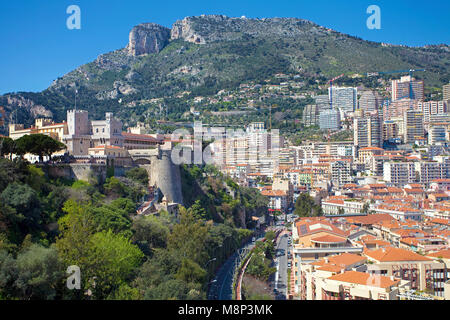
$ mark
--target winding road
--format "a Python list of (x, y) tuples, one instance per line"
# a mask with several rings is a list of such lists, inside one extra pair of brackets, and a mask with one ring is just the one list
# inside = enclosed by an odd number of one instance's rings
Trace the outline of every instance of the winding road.
[[(232, 300), (234, 273), (236, 267), (239, 267), (241, 261), (249, 251), (253, 248), (255, 244), (250, 241), (245, 245), (239, 249), (228, 258), (226, 262), (222, 265), (216, 274), (215, 278), (211, 281), (209, 290), (208, 295), (208, 300)], [(259, 241), (263, 239), (263, 237), (260, 237), (255, 240)]]

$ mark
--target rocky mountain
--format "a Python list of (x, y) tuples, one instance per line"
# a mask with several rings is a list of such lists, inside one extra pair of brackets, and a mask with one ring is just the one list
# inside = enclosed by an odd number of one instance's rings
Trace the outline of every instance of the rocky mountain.
[[(159, 98), (169, 98), (188, 90), (194, 95), (208, 95), (225, 88), (236, 88), (243, 82), (251, 80), (261, 82), (277, 73), (298, 74), (306, 79), (317, 78), (328, 79), (341, 73), (349, 74), (401, 69), (422, 68), (428, 71), (422, 74), (427, 85), (438, 87), (449, 81), (450, 50), (448, 45), (428, 46), (419, 48), (391, 45), (367, 41), (326, 28), (309, 21), (295, 18), (268, 18), (264, 19), (232, 18), (221, 15), (187, 17), (174, 23), (171, 29), (151, 23), (146, 23), (133, 27), (129, 35), (129, 44), (124, 48), (101, 55), (96, 60), (81, 66), (54, 81), (48, 89), (38, 93), (22, 92), (0, 96), (0, 105), (5, 105), (9, 118), (12, 110), (19, 109), (22, 118), (51, 115), (58, 121), (64, 119), (66, 110), (74, 107), (75, 89), (78, 88), (77, 107), (87, 109), (96, 118), (101, 118), (107, 110), (114, 112), (126, 120), (130, 114), (139, 114), (143, 110), (134, 108), (138, 102)], [(180, 106), (180, 114), (186, 111)]]
[(136, 56), (153, 53), (158, 53), (169, 43), (171, 30), (167, 28), (151, 23), (145, 23), (134, 27), (131, 31), (129, 35), (129, 42), (127, 48), (129, 54)]

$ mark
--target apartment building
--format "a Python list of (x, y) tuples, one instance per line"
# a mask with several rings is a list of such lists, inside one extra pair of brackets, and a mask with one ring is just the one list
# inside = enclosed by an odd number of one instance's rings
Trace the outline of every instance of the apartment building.
[(404, 143), (414, 143), (419, 138), (423, 138), (424, 136), (423, 113), (412, 110), (407, 110), (404, 114), (404, 140), (403, 138)]
[(418, 105), (418, 111), (422, 111), (424, 119), (423, 121), (426, 122), (430, 122), (431, 116), (440, 115), (446, 115), (447, 113), (448, 106), (447, 105), (448, 102), (444, 100), (440, 101), (431, 101), (425, 102), (419, 101), (417, 105)]
[(320, 112), (319, 121), (320, 129), (325, 130), (325, 129), (334, 130), (339, 130), (341, 126), (341, 120), (340, 113), (339, 111), (335, 109), (331, 110), (328, 109)]
[(361, 149), (360, 149), (358, 153), (359, 153), (358, 161), (361, 163), (367, 164), (368, 166), (370, 163), (372, 158), (376, 156), (380, 156), (384, 154), (384, 149), (377, 147), (366, 147)]
[(399, 294), (409, 289), (409, 282), (391, 277), (355, 271), (344, 271), (346, 272), (336, 274), (324, 280), (322, 286), (322, 300), (399, 300)]
[(420, 183), (427, 187), (431, 184), (433, 180), (440, 179), (445, 179), (450, 178), (447, 176), (448, 172), (446, 163), (442, 162), (422, 161), (415, 163), (415, 170), (417, 171)]
[(450, 99), (450, 83), (448, 84), (443, 86), (443, 100), (445, 101), (449, 101)]
[(442, 125), (430, 125), (430, 127), (428, 133), (428, 144), (431, 145), (446, 144), (447, 142), (447, 130), (446, 126)]
[(352, 181), (351, 174), (351, 162), (349, 161), (344, 161), (338, 160), (340, 161), (334, 161), (330, 163), (331, 179), (332, 182), (335, 187), (338, 188)]
[(318, 109), (319, 113), (325, 110), (329, 110), (330, 109), (330, 105), (329, 96), (327, 95), (319, 95), (314, 98)]
[(372, 114), (362, 118), (358, 118), (354, 119), (354, 145), (362, 148), (367, 147), (381, 147), (383, 142), (382, 139), (382, 119), (376, 114)]
[(406, 98), (400, 100), (392, 101), (383, 105), (383, 121), (392, 120), (395, 118), (403, 118), (403, 115), (405, 111), (410, 110), (415, 110), (421, 112), (421, 110), (418, 110), (417, 104), (418, 100)]
[(324, 199), (321, 204), (323, 212), (326, 215), (350, 214), (360, 214), (363, 212), (365, 203), (364, 201), (359, 201), (355, 199)]
[(332, 105), (333, 109), (337, 110), (341, 110), (345, 113), (354, 112), (357, 108), (357, 88), (347, 87), (329, 87), (329, 97), (332, 101)]
[(318, 105), (308, 105), (303, 109), (303, 113), (302, 118), (303, 123), (306, 127), (315, 126), (319, 124), (319, 117), (320, 111)]
[(392, 101), (400, 100), (401, 99), (408, 98), (418, 100), (424, 100), (424, 80), (417, 80), (410, 76), (405, 76), (398, 80), (394, 80), (391, 82), (392, 86), (391, 85), (392, 91), (391, 93), (392, 97)]
[(391, 140), (399, 138), (399, 124), (391, 120), (388, 120), (383, 123), (382, 128), (382, 140), (385, 141)]
[(437, 296), (443, 296), (444, 292), (444, 284), (448, 278), (448, 274), (444, 262), (437, 262), (432, 259), (406, 249), (390, 247), (384, 247), (373, 251), (368, 250), (364, 251), (364, 255), (373, 263), (367, 265), (367, 272), (371, 274), (383, 275), (388, 277), (392, 276), (399, 279), (406, 280), (410, 282), (411, 289), (424, 291), (428, 291)]
[(376, 91), (363, 91), (358, 101), (359, 109), (363, 111), (364, 112), (369, 112), (378, 111), (379, 109), (382, 105), (382, 98), (378, 92)]
[(280, 190), (263, 190), (261, 193), (262, 195), (267, 197), (269, 201), (269, 202), (268, 206), (269, 210), (285, 211), (288, 207), (289, 202), (288, 199), (288, 194), (286, 191)]
[(390, 184), (394, 186), (401, 187), (409, 183), (412, 183), (416, 181), (415, 170), (415, 164), (412, 162), (388, 161), (390, 162), (384, 162), (383, 167), (383, 180)]

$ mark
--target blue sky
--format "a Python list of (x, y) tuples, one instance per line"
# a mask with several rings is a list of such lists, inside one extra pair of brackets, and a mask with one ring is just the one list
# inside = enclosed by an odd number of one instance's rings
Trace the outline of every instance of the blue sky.
[[(429, 44), (450, 43), (450, 1), (384, 0), (279, 0), (275, 1), (253, 0), (229, 0), (225, 1), (207, 0), (172, 0), (166, 1), (156, 0), (1, 0), (0, 5), (0, 93), (23, 91), (39, 91), (48, 87), (54, 79), (74, 69), (80, 65), (94, 60), (98, 55), (123, 47), (127, 44), (129, 32), (134, 25), (145, 22), (153, 22), (169, 27), (177, 20), (187, 16), (206, 14), (222, 14), (234, 17), (245, 15), (249, 18), (278, 17), (293, 17), (307, 19), (324, 26), (368, 40), (414, 46)], [(81, 30), (70, 30), (66, 28), (67, 7), (74, 4), (81, 8)], [(381, 8), (381, 30), (369, 30), (366, 25), (366, 21), (369, 16), (366, 12), (367, 7), (374, 4)]]

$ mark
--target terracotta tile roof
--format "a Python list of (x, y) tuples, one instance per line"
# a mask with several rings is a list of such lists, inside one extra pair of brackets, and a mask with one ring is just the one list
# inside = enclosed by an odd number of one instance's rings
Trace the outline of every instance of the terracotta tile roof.
[(365, 255), (371, 258), (380, 262), (384, 262), (409, 261), (430, 261), (430, 259), (406, 249), (388, 247), (384, 248), (365, 252)]
[(346, 242), (346, 238), (330, 235), (327, 235), (318, 237), (314, 238), (311, 238), (311, 241), (321, 243), (339, 243)]
[(370, 215), (347, 218), (348, 221), (352, 223), (358, 223), (362, 224), (369, 225), (381, 222), (382, 221), (393, 221), (395, 220), (391, 215), (387, 214), (368, 214)]
[(450, 183), (450, 179), (446, 178), (448, 179), (436, 179), (432, 180), (432, 182), (443, 183)]
[(338, 281), (363, 285), (372, 286), (383, 288), (387, 288), (397, 284), (401, 281), (399, 280), (392, 280), (388, 277), (379, 275), (373, 275), (368, 273), (353, 271), (347, 271), (340, 274), (333, 275), (327, 279), (332, 280)]
[(332, 256), (328, 258), (329, 262), (338, 266), (349, 266), (359, 262), (362, 262), (367, 260), (366, 258), (356, 254), (347, 253), (343, 253), (335, 256)]
[(161, 142), (162, 140), (149, 135), (141, 134), (137, 134), (126, 132), (122, 132), (122, 135), (126, 138), (141, 140), (153, 141), (157, 142)]
[(323, 220), (326, 218), (318, 219), (322, 217), (310, 218), (306, 217), (308, 218), (298, 220), (295, 224), (298, 232), (298, 236), (301, 237), (312, 234), (320, 232), (324, 232), (342, 237), (346, 237), (346, 233), (332, 224)]
[(334, 265), (327, 264), (325, 265), (320, 267), (315, 270), (327, 271), (337, 273), (339, 273), (342, 269), (341, 267)]
[(400, 188), (396, 187), (387, 187), (387, 191), (390, 193), (401, 193), (404, 191)]
[(371, 150), (376, 151), (384, 151), (384, 149), (376, 147), (366, 147), (359, 150), (362, 151), (367, 151)]
[(417, 239), (415, 238), (411, 238), (412, 237), (408, 238), (403, 238), (399, 241), (402, 243), (412, 246), (416, 246), (421, 242)]
[(428, 253), (427, 256), (430, 257), (436, 258), (441, 257), (445, 259), (450, 259), (450, 248), (449, 248), (447, 249), (446, 249), (431, 253)]
[(94, 147), (88, 149), (124, 149), (120, 147), (119, 146), (105, 145), (104, 145), (101, 145)]
[(422, 188), (422, 185), (420, 184), (411, 183), (406, 186), (410, 186), (412, 188)]
[(285, 196), (287, 195), (286, 191), (280, 190), (265, 190), (261, 192), (262, 195), (267, 196)]
[(429, 221), (434, 224), (446, 225), (450, 225), (450, 220), (443, 219), (439, 218), (433, 218), (433, 219)]
[(406, 188), (404, 189), (406, 193), (424, 193), (424, 190), (419, 188), (412, 188), (410, 189)]

